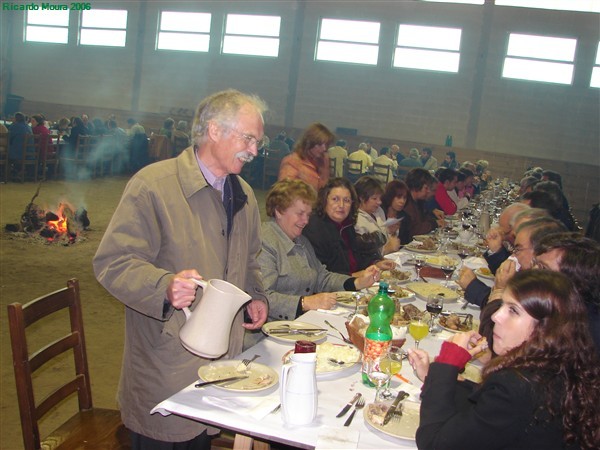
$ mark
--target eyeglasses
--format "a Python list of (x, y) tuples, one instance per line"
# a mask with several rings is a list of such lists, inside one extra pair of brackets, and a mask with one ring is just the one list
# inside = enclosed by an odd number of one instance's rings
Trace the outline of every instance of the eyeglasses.
[(259, 149), (263, 147), (265, 141), (264, 137), (260, 139), (258, 139), (254, 136), (243, 133), (240, 132), (234, 129), (229, 129), (232, 131), (237, 135), (239, 139), (243, 140), (246, 146), (249, 147), (256, 145), (256, 148)]
[(515, 255), (521, 252), (522, 251), (526, 250), (530, 250), (533, 248), (531, 247), (523, 247), (518, 245), (516, 246), (515, 246), (513, 250), (513, 254), (515, 254)]

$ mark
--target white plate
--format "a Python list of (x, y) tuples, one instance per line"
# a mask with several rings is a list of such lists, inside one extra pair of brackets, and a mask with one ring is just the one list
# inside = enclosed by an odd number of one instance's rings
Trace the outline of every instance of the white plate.
[(384, 426), (373, 421), (369, 413), (375, 405), (370, 403), (363, 411), (365, 422), (374, 429), (390, 436), (415, 441), (416, 432), (420, 421), (420, 403), (418, 403), (407, 401), (402, 401), (402, 415), (399, 419), (394, 417), (389, 423)]
[(474, 270), (476, 276), (489, 280), (495, 280), (495, 276), (492, 274), (483, 273), (481, 272), (481, 268)]
[(434, 295), (440, 293), (444, 293), (444, 303), (454, 303), (460, 298), (459, 294), (451, 289), (445, 287), (440, 284), (432, 282), (427, 283), (421, 282), (414, 282), (406, 285), (406, 288), (413, 291), (419, 298), (423, 300), (427, 300), (430, 295)]
[(228, 360), (224, 361), (216, 361), (209, 364), (201, 366), (198, 371), (199, 377), (204, 381), (211, 381), (235, 376), (248, 375), (248, 378), (224, 384), (214, 384), (213, 386), (220, 389), (237, 392), (253, 392), (267, 389), (278, 383), (278, 374), (268, 366), (254, 362), (253, 361), (245, 371), (239, 371), (241, 360)]
[[(457, 330), (449, 328), (443, 325), (442, 324), (438, 318), (437, 324), (443, 329), (449, 332), (454, 333), (469, 331), (470, 330)], [(479, 328), (480, 322), (477, 320), (473, 320), (472, 330), (478, 330)]]
[(405, 248), (403, 249), (418, 253), (433, 253), (437, 252), (437, 249), (433, 249), (429, 250), (427, 249), (423, 249), (422, 246), (413, 246), (409, 244), (403, 247)]
[[(343, 344), (325, 343), (317, 345), (317, 354), (316, 375), (318, 379), (323, 379), (349, 372), (356, 368), (357, 364), (361, 362), (361, 353), (355, 346)], [(294, 350), (290, 350), (283, 355), (282, 362), (284, 363), (288, 362), (290, 356)], [(344, 361), (343, 365), (333, 363), (327, 360), (330, 356), (335, 359)]]
[(436, 240), (435, 236), (425, 234), (427, 235), (414, 235), (413, 238), (416, 241), (422, 242), (427, 239), (431, 239), (435, 241)]
[(281, 328), (287, 328), (286, 325), (290, 327), (290, 329), (296, 330), (320, 328), (318, 325), (296, 321), (275, 321), (271, 322), (268, 322), (263, 325), (262, 330), (266, 335), (281, 342), (290, 343), (294, 343), (299, 340), (303, 340), (316, 342), (325, 339), (327, 334), (327, 329), (317, 334), (304, 334), (300, 333), (286, 334), (285, 333), (279, 334), (270, 334), (271, 330)]
[(453, 255), (447, 255), (439, 254), (437, 255), (433, 255), (429, 256), (429, 255), (425, 257), (426, 263), (429, 266), (435, 268), (440, 268), (446, 262), (450, 263), (457, 268), (459, 267), (461, 261), (459, 256)]

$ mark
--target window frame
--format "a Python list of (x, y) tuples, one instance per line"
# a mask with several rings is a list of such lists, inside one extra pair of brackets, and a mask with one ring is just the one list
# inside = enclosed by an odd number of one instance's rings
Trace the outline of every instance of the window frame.
[[(193, 11), (183, 11), (161, 10), (158, 17), (158, 21), (155, 50), (160, 51), (174, 51), (200, 53), (205, 53), (209, 52), (210, 46), (211, 30), (213, 14), (209, 12)], [(163, 13), (172, 14), (196, 14), (208, 16), (208, 31), (183, 30), (162, 29), (163, 21)], [(196, 38), (201, 38), (205, 37), (206, 43), (201, 49), (164, 47), (164, 48), (159, 47), (162, 36), (170, 40), (167, 36), (170, 37), (179, 36), (184, 39), (187, 37)], [(202, 38), (199, 43), (202, 44)]]
[[(42, 16), (40, 13), (40, 17), (49, 18), (51, 14), (63, 14), (67, 17), (66, 25), (51, 24), (41, 21), (38, 23), (30, 22), (30, 14), (37, 15), (36, 13), (43, 12), (40, 10), (28, 10), (24, 18), (23, 39), (25, 43), (39, 43), (50, 44), (67, 45), (69, 42), (69, 35), (70, 15), (68, 10), (44, 11)], [(62, 30), (66, 35), (66, 39), (61, 41), (53, 40), (29, 39), (28, 36), (30, 29), (39, 29), (40, 31), (44, 30), (44, 35), (49, 30)]]
[[(381, 42), (381, 22), (368, 20), (363, 20), (347, 19), (327, 17), (321, 17), (318, 30), (315, 49), (314, 58), (315, 62), (329, 62), (347, 64), (352, 64), (366, 66), (377, 66), (379, 63), (379, 54)], [(373, 25), (377, 26), (377, 37), (370, 42), (367, 40), (358, 40), (342, 39), (340, 35), (340, 39), (326, 38), (323, 37), (324, 21), (339, 22), (348, 22), (348, 26), (360, 23)], [(371, 57), (371, 63), (364, 60), (354, 60), (350, 58), (330, 58), (320, 57), (319, 54), (331, 53), (336, 50), (345, 55), (352, 53), (347, 50), (352, 48), (355, 50), (354, 54), (356, 55), (360, 49), (375, 49), (374, 53)], [(341, 50), (346, 49), (346, 51)]]
[[(281, 34), (282, 16), (273, 14), (261, 14), (239, 13), (230, 12), (225, 14), (224, 18), (223, 31), (221, 43), (221, 54), (263, 58), (279, 58), (281, 47)], [(277, 29), (276, 32), (266, 34), (244, 30), (246, 32), (236, 32), (228, 30), (231, 18), (244, 16), (251, 17), (258, 17), (278, 19)], [(276, 44), (276, 49), (273, 47), (270, 54), (250, 52), (233, 51), (236, 48), (244, 47), (239, 45), (240, 42), (245, 42), (247, 46), (251, 48), (260, 46), (261, 42), (266, 43)], [(243, 26), (251, 26), (244, 23)]]
[[(127, 46), (127, 26), (130, 16), (128, 9), (107, 9), (97, 9), (81, 11), (80, 17), (78, 43), (79, 46), (99, 47), (124, 48)], [(97, 15), (99, 11), (115, 11), (125, 13), (125, 24), (124, 28), (116, 26), (88, 26), (84, 25), (86, 15), (91, 14)], [(122, 45), (118, 44), (96, 43), (91, 43), (83, 42), (84, 39), (88, 40), (88, 36), (84, 37), (86, 35), (103, 35), (112, 34), (111, 32), (122, 36)]]

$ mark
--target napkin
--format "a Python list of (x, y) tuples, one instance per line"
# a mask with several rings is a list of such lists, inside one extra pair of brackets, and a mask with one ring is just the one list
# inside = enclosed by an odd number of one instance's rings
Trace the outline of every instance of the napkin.
[(342, 308), (336, 307), (334, 308), (329, 310), (321, 309), (317, 309), (317, 311), (322, 313), (334, 315), (343, 315), (348, 314), (348, 310)]
[(420, 387), (413, 384), (402, 382), (397, 388), (398, 391), (403, 391), (409, 394), (409, 395), (408, 399), (414, 402), (420, 402), (421, 389)]
[(473, 270), (484, 267), (487, 267), (487, 263), (484, 258), (480, 257), (469, 257), (464, 260), (463, 265)]
[(249, 396), (228, 397), (203, 396), (202, 401), (211, 405), (244, 416), (249, 416), (257, 420), (261, 420), (276, 409), (280, 403), (280, 397), (278, 392), (265, 397), (247, 397)]
[(359, 441), (360, 431), (347, 428), (341, 429), (343, 427), (321, 427), (317, 439), (315, 450), (328, 449), (356, 449)]

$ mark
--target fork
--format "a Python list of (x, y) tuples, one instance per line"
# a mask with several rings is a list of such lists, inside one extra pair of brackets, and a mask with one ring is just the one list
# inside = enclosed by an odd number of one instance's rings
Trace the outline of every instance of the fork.
[(337, 328), (327, 320), (325, 320), (324, 323), (334, 330), (337, 331), (344, 342), (352, 344), (352, 341), (345, 337), (339, 329)]
[(364, 397), (361, 397), (356, 403), (354, 408), (351, 414), (348, 418), (344, 424), (344, 426), (349, 426), (351, 423), (354, 417), (357, 410), (361, 410), (365, 405), (365, 401)]
[(242, 363), (247, 367), (255, 360), (261, 356), (257, 354), (256, 353), (252, 359), (244, 359), (243, 358)]

